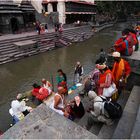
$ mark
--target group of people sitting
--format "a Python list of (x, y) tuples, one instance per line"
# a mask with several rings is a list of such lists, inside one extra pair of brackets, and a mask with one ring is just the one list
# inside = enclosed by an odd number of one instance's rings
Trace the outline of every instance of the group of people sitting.
[(121, 53), (121, 55), (129, 56), (132, 55), (133, 51), (137, 51), (139, 47), (139, 43), (137, 37), (140, 36), (136, 33), (138, 32), (137, 30), (129, 29), (124, 29), (122, 32), (122, 37), (119, 38), (115, 43), (113, 47), (114, 47), (115, 51), (117, 51)]
[(56, 93), (55, 94), (53, 101), (53, 102), (50, 106), (50, 108), (61, 115), (62, 115), (70, 119), (70, 120), (74, 120), (74, 118), (81, 118), (85, 113), (84, 107), (79, 96), (75, 96), (74, 99), (68, 102), (67, 102), (65, 98), (67, 96), (63, 96), (65, 95), (65, 89), (62, 87), (58, 87), (58, 92)]

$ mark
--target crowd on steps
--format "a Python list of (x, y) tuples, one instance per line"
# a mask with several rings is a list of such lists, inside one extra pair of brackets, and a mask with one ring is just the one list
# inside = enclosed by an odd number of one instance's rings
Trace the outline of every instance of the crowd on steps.
[[(52, 80), (52, 84), (44, 78), (41, 80), (42, 86), (34, 82), (32, 92), (31, 90), (32, 101), (37, 105), (41, 104), (45, 100), (51, 95), (53, 95), (53, 101), (50, 105), (50, 109), (51, 109), (60, 114), (73, 121), (76, 118), (81, 118), (84, 116), (85, 112), (89, 112), (89, 117), (87, 121), (86, 129), (90, 129), (94, 122), (97, 121), (101, 122), (107, 125), (111, 125), (115, 119), (119, 119), (122, 114), (122, 110), (121, 105), (117, 103), (117, 99), (125, 88), (128, 79), (131, 73), (131, 68), (129, 64), (126, 60), (121, 57), (121, 55), (131, 55), (134, 51), (138, 51), (138, 43), (137, 36), (139, 36), (139, 33), (136, 34), (129, 29), (125, 29), (122, 33), (122, 37), (116, 41), (113, 47), (114, 51), (110, 54), (114, 60), (112, 67), (108, 66), (108, 58), (106, 54), (102, 48), (100, 52), (98, 58), (95, 63), (95, 69), (91, 73), (91, 74), (87, 76), (87, 80), (84, 80), (84, 69), (82, 65), (79, 61), (75, 64), (74, 75), (73, 86), (69, 88), (68, 87), (66, 74), (64, 73), (62, 69), (58, 69), (57, 74), (56, 80), (57, 84), (57, 92), (54, 91), (54, 85)], [(23, 94), (18, 94), (16, 99), (11, 102), (11, 107), (9, 111), (13, 119), (13, 124), (17, 123), (25, 117), (29, 113), (34, 109), (26, 105), (27, 98), (23, 97)], [(72, 100), (66, 100), (68, 95), (69, 97), (71, 93), (71, 90), (74, 90), (79, 87), (77, 85), (83, 86), (84, 90), (85, 96), (87, 96), (89, 100), (89, 106), (86, 110), (84, 107), (84, 103), (83, 103), (79, 92), (79, 95), (76, 94)]]

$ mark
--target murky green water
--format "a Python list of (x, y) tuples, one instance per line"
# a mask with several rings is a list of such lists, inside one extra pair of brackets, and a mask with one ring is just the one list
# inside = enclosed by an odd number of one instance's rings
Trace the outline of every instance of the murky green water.
[(58, 49), (28, 58), (0, 66), (0, 130), (4, 131), (8, 128), (11, 121), (10, 116), (8, 112), (10, 105), (11, 100), (15, 98), (17, 94), (17, 92), (23, 92), (31, 89), (32, 87), (31, 86), (35, 81), (39, 82), (43, 78), (50, 80), (50, 77), (53, 76), (55, 82), (56, 73), (59, 68), (63, 69), (66, 74), (67, 74), (68, 80), (68, 84), (71, 84), (73, 80), (74, 70), (74, 66), (77, 60), (78, 61), (79, 61), (83, 64), (85, 75), (93, 69), (95, 60), (96, 60), (96, 56), (99, 52), (102, 47), (106, 50), (109, 48), (120, 34), (120, 29), (124, 26), (120, 25), (122, 26), (116, 26), (112, 28), (107, 29), (99, 33), (98, 33), (88, 40), (84, 42), (80, 43), (77, 43), (65, 48), (62, 48)]

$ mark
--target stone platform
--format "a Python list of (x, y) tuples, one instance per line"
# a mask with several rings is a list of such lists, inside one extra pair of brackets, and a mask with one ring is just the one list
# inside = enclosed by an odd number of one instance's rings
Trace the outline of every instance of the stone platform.
[(80, 126), (62, 116), (48, 108), (46, 105), (42, 104), (38, 107), (26, 117), (25, 118), (25, 119), (19, 122), (18, 125), (15, 125), (11, 128), (3, 135), (2, 135), (1, 139), (96, 139), (97, 137), (93, 134), (86, 130)]

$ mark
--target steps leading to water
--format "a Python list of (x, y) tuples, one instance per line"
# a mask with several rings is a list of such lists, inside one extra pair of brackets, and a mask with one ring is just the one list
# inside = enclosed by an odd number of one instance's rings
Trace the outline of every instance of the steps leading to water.
[(133, 127), (135, 123), (138, 109), (139, 108), (140, 98), (139, 94), (140, 88), (140, 87), (136, 86), (135, 85), (128, 100), (123, 112), (123, 114), (120, 120), (119, 121), (115, 131), (114, 132), (113, 136), (111, 137), (115, 139), (117, 138), (118, 140), (119, 138), (122, 139), (129, 139), (131, 136), (131, 132), (132, 134)]
[[(59, 42), (58, 37), (56, 37), (56, 33), (46, 33), (48, 34), (38, 35), (28, 36), (21, 38), (14, 38), (6, 40), (1, 40), (0, 43), (0, 64), (2, 64), (13, 61), (23, 58), (25, 57), (23, 56), (31, 56), (40, 53), (48, 51), (53, 49), (57, 46), (55, 46), (55, 42)], [(63, 32), (62, 36), (64, 37), (63, 39), (64, 45), (63, 43), (59, 43), (62, 45), (60, 45), (61, 47), (67, 45), (65, 46), (69, 45), (67, 43), (68, 40), (72, 42), (79, 42), (81, 38), (83, 32), (85, 32), (85, 35), (89, 34), (87, 38), (84, 38), (84, 40), (90, 38), (92, 35), (90, 26), (83, 26), (81, 30), (81, 28), (77, 28), (68, 30), (68, 29)], [(32, 50), (30, 49), (27, 54), (27, 51), (19, 51), (13, 43), (16, 42), (23, 41), (27, 41), (25, 40), (30, 40), (37, 41), (38, 45), (38, 47), (40, 51), (39, 52), (37, 48), (36, 50), (34, 49)], [(76, 34), (77, 40), (74, 40), (76, 39), (72, 37)], [(49, 40), (51, 41), (46, 41)]]
[[(65, 29), (62, 34), (62, 42), (60, 42), (58, 37), (55, 36), (57, 35), (55, 32), (38, 35), (37, 34), (29, 35), (31, 34), (27, 35), (23, 36), (24, 35), (15, 36), (7, 38), (1, 38), (0, 41), (0, 64), (4, 64), (9, 62), (18, 60), (19, 59), (24, 58), (24, 56), (28, 57), (33, 55), (51, 50), (55, 48), (57, 48), (58, 45), (60, 45), (60, 47), (67, 46), (73, 42), (80, 42), (85, 40), (89, 38), (94, 34), (91, 30), (91, 28), (89, 25), (85, 25), (83, 26), (67, 29)], [(29, 50), (29, 55), (22, 51), (19, 51), (14, 44), (16, 42), (25, 41), (28, 40), (37, 41), (38, 46), (40, 50), (41, 51), (36, 50), (36, 53), (35, 50)], [(113, 24), (107, 24), (109, 25), (104, 25), (100, 27), (96, 27), (98, 28), (97, 30), (99, 31), (105, 28), (113, 26)], [(48, 39), (52, 40), (49, 42), (44, 43), (45, 39), (46, 41)], [(57, 45), (56, 46), (54, 42), (56, 42)]]
[[(91, 139), (97, 138), (101, 139), (106, 138), (110, 139), (111, 138), (121, 138), (119, 139), (126, 138), (140, 138), (138, 131), (139, 133), (140, 117), (139, 119), (140, 114), (140, 110), (139, 106), (140, 98), (139, 93), (140, 87), (136, 86), (135, 85), (131, 93), (131, 94), (127, 92), (122, 93), (118, 101), (122, 106), (122, 108), (124, 108), (123, 114), (120, 120), (115, 121), (113, 125), (111, 126), (104, 125), (100, 123), (95, 122), (89, 131), (88, 131), (81, 127), (86, 126), (89, 115), (86, 111), (85, 115), (80, 119), (77, 119), (73, 122), (69, 120), (49, 109), (49, 107), (52, 102), (54, 96), (53, 95), (48, 98), (42, 105), (38, 107), (23, 120), (8, 130), (2, 137), (3, 138), (56, 138), (83, 138), (81, 139), (93, 138)], [(84, 106), (86, 110), (89, 104), (89, 101), (87, 97), (81, 97), (81, 99), (84, 105)], [(66, 99), (73, 99), (78, 93), (78, 92), (82, 90), (82, 87), (81, 90), (77, 88), (77, 92), (74, 93), (76, 94), (72, 94)], [(54, 132), (56, 133), (57, 137), (54, 136)], [(17, 131), (20, 127), (20, 131), (17, 132)], [(74, 134), (76, 133), (80, 133), (78, 135)]]
[(57, 113), (53, 111), (45, 105), (43, 104), (41, 104), (41, 105), (28, 115), (28, 117), (25, 117), (25, 119), (19, 122), (18, 125), (15, 125), (6, 132), (1, 138), (4, 139), (28, 139), (26, 138), (31, 139), (94, 139), (98, 138), (93, 134), (71, 121), (62, 116)]

